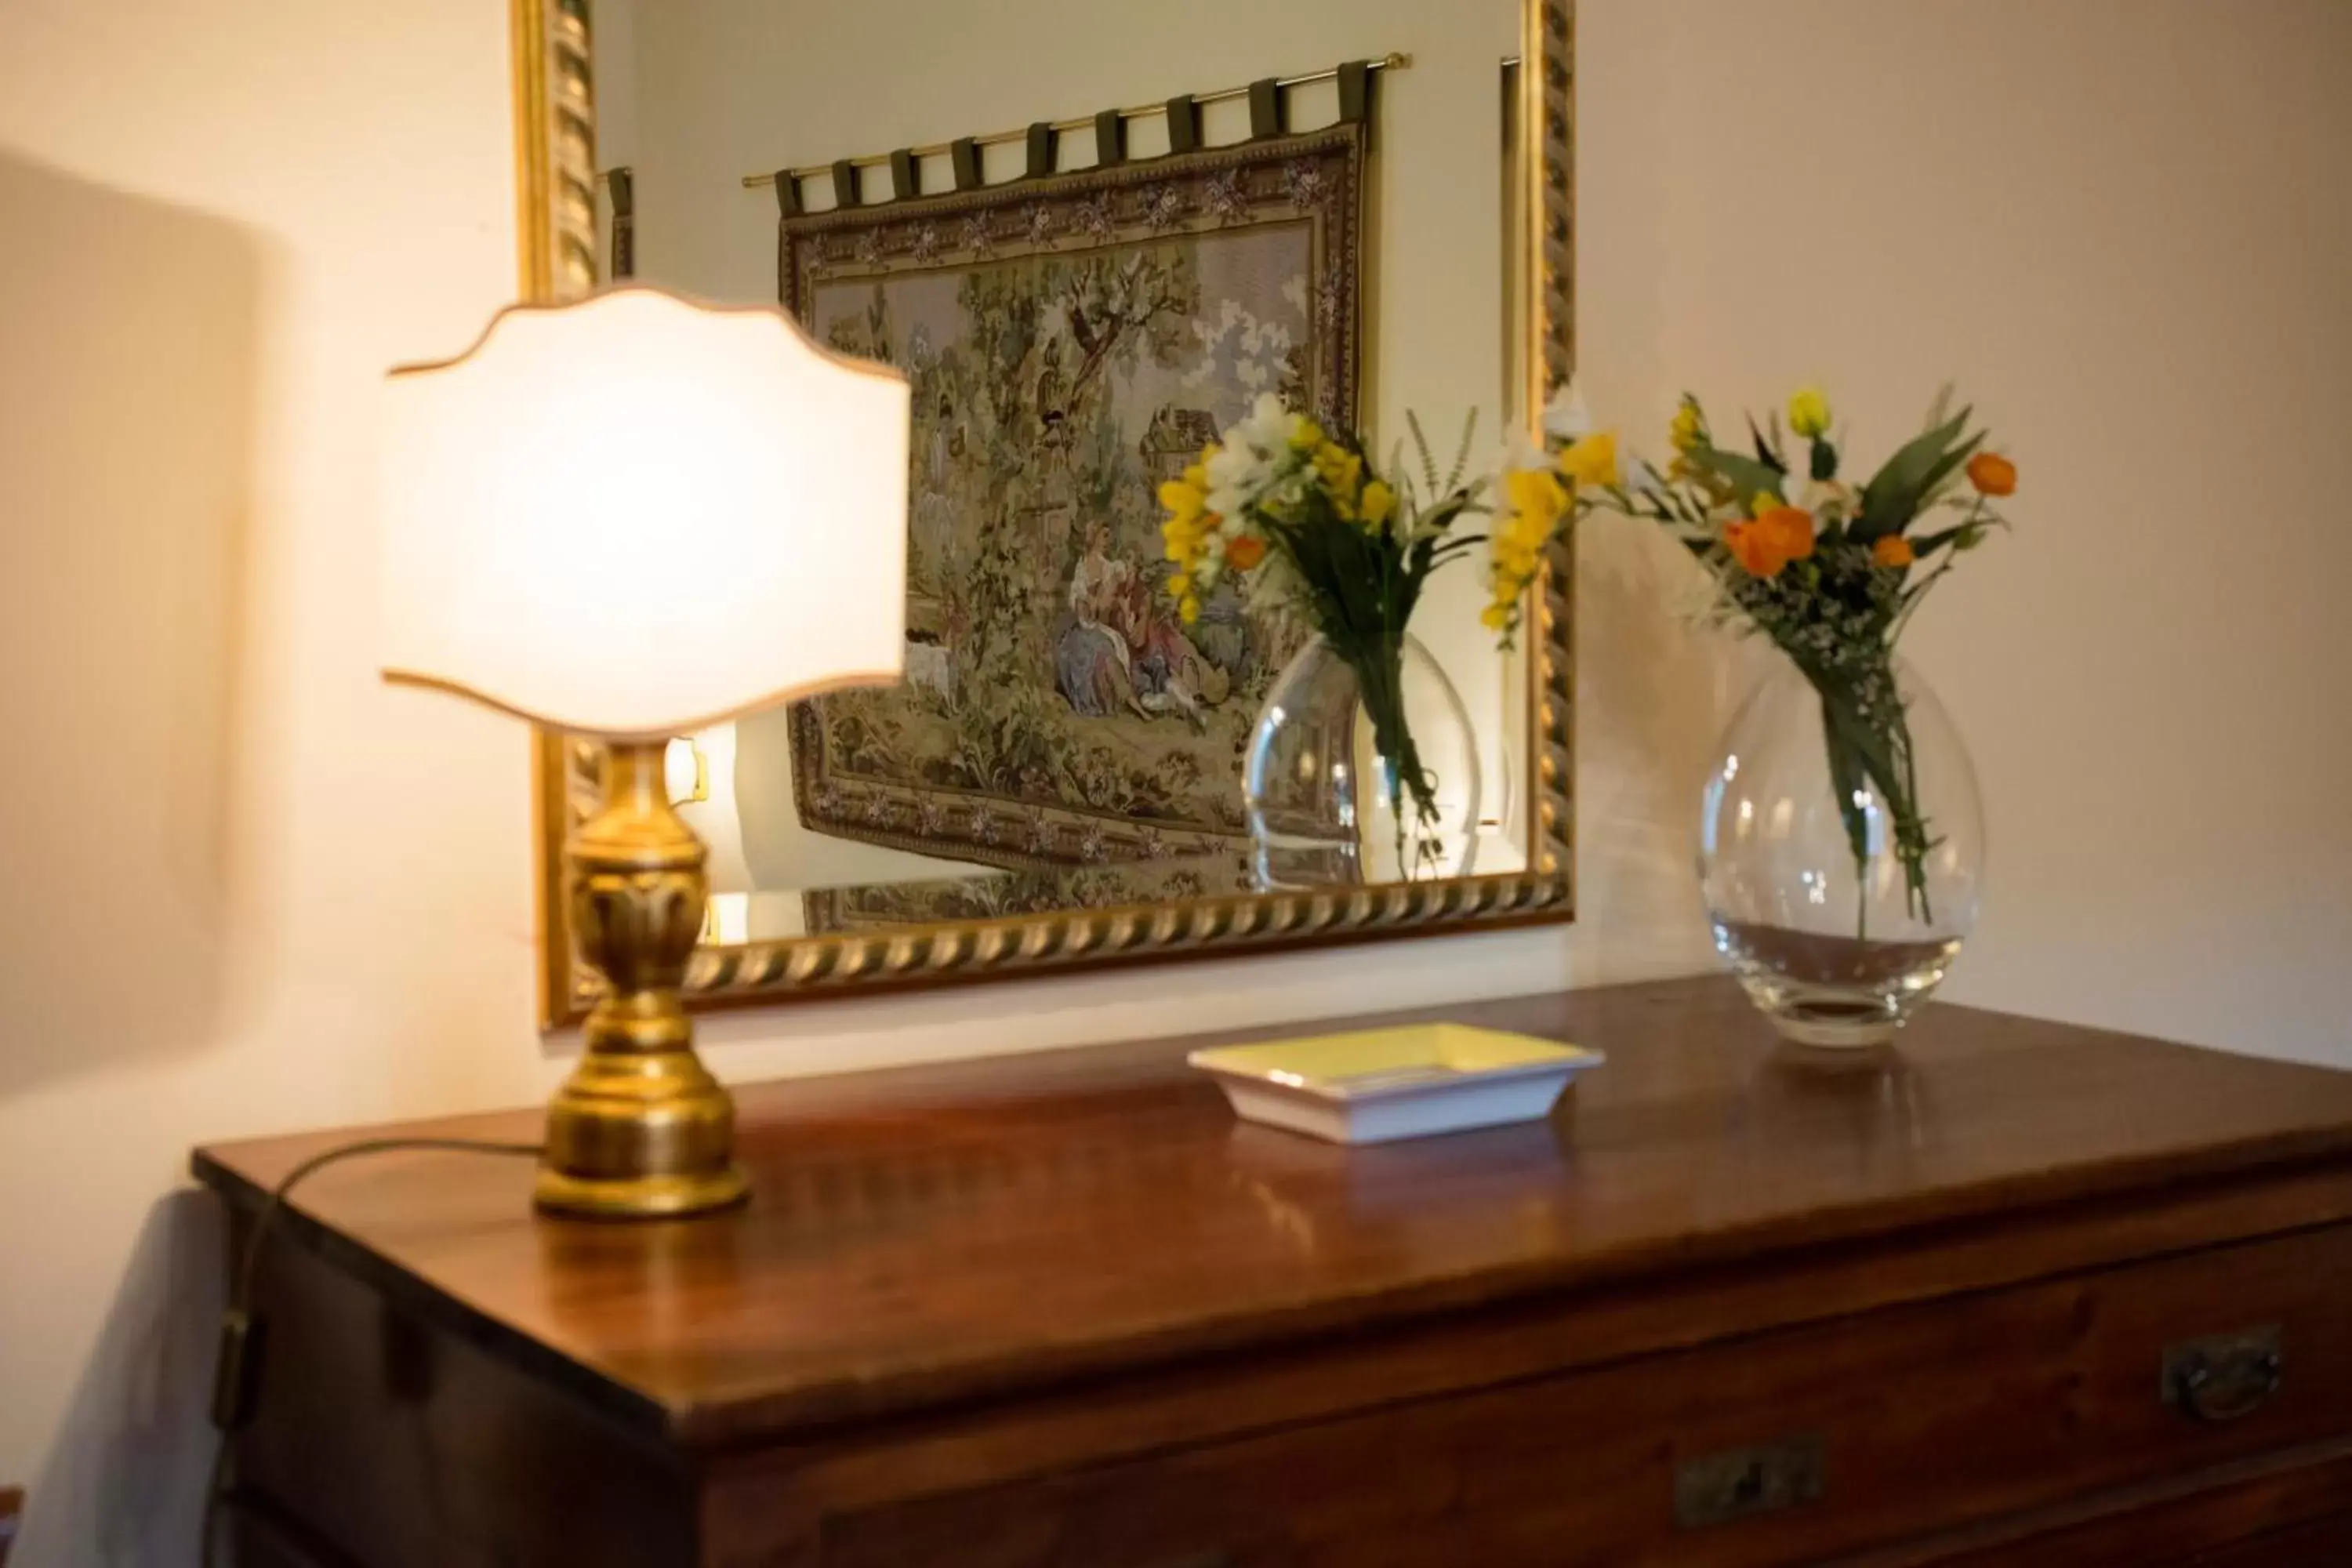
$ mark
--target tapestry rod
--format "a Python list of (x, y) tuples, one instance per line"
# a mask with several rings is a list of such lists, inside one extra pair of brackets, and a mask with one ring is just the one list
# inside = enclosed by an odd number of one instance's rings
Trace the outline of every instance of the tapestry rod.
[[(1340, 68), (1335, 67), (1276, 80), (1281, 90), (1337, 79)], [(1031, 133), (1026, 127), (971, 139), (981, 147), (1024, 142)], [(1366, 62), (1369, 71), (1399, 70), (1411, 68), (1412, 61), (1410, 54), (1395, 52)], [(1252, 89), (1243, 86), (1192, 95), (1195, 105), (1247, 98)], [(1111, 110), (1122, 121), (1167, 113), (1166, 104), (1157, 103)], [(1050, 128), (1057, 133), (1094, 128), (1097, 117), (1087, 116), (1053, 122)], [(835, 164), (826, 163), (791, 168), (785, 172), (797, 180), (833, 174)], [(854, 169), (886, 168), (891, 165), (892, 154), (886, 153), (847, 160)], [(916, 158), (949, 155), (953, 148), (952, 142), (941, 142), (907, 149)], [(771, 172), (742, 176), (741, 184), (748, 189), (772, 187), (776, 175)]]

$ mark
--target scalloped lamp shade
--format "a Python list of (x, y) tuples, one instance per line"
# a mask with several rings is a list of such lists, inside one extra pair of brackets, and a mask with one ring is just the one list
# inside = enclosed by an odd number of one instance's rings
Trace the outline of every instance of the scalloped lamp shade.
[(445, 688), (557, 729), (631, 741), (673, 736), (780, 701), (842, 687), (894, 682), (903, 670), (909, 386), (895, 370), (824, 351), (778, 310), (706, 308), (656, 289), (629, 287), (561, 308), (520, 307), (500, 313), (475, 348), (453, 362), (396, 369), (388, 380), (383, 500), (386, 679)]

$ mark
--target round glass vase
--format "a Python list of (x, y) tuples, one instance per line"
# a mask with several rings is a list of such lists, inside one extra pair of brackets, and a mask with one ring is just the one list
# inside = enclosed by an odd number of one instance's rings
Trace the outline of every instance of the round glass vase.
[(1985, 858), (1985, 835), (1975, 773), (1959, 735), (1940, 702), (1905, 660), (1892, 665), (1909, 738), (1909, 777), (1927, 846), (1914, 878), (1897, 848), (1894, 816), (1869, 782), (1853, 791), (1866, 851), (1860, 860), (1833, 783), (1821, 695), (1793, 663), (1778, 654), (1728, 725), (1705, 792), (1699, 870), (1715, 942), (1754, 1001), (1785, 1038), (1809, 1047), (1864, 1048), (1885, 1045), (1941, 982), (1978, 917)]
[(1253, 845), (1253, 879), (1262, 890), (1301, 889), (1467, 875), (1475, 858), (1481, 780), (1475, 732), (1459, 694), (1424, 647), (1409, 635), (1402, 640), (1399, 686), (1404, 726), (1435, 799), (1436, 816), (1424, 817), (1411, 789), (1401, 789), (1401, 763), (1381, 751), (1358, 673), (1327, 639), (1317, 636), (1276, 676), (1247, 745), (1243, 787)]

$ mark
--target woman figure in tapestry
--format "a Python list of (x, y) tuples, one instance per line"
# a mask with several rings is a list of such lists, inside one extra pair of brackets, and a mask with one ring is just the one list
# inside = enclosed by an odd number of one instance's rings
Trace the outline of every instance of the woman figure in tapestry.
[(1089, 522), (1084, 536), (1084, 550), (1069, 579), (1068, 605), (1076, 622), (1063, 634), (1056, 655), (1057, 686), (1074, 710), (1085, 717), (1103, 717), (1124, 709), (1145, 713), (1137, 693), (1131, 650), (1119, 625), (1134, 574), (1130, 564), (1108, 555), (1108, 530), (1101, 521)]
[(1165, 599), (1129, 563), (1108, 555), (1108, 527), (1098, 520), (1087, 525), (1083, 552), (1071, 575), (1068, 600), (1074, 622), (1061, 637), (1056, 656), (1057, 688), (1079, 715), (1100, 718), (1125, 709), (1147, 717), (1176, 711), (1199, 727), (1206, 724), (1204, 710), (1224, 700), (1231, 688), (1228, 675), (1205, 658), (1167, 608)]

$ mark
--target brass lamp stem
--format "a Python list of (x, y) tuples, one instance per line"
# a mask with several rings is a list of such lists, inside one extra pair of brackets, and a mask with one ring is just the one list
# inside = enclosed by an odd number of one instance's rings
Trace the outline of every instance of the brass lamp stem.
[(569, 903), (579, 952), (607, 982), (585, 1025), (585, 1053), (551, 1107), (535, 1202), (550, 1213), (614, 1219), (673, 1216), (704, 1212), (740, 1202), (749, 1193), (743, 1173), (731, 1163), (733, 1107), (730, 1096), (696, 1058), (680, 988), (699, 934), (708, 890), (705, 847), (668, 802), (663, 743), (616, 743), (610, 749), (604, 804), (567, 842)]

